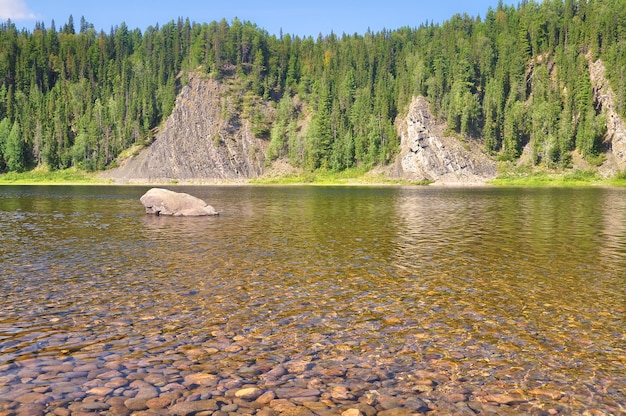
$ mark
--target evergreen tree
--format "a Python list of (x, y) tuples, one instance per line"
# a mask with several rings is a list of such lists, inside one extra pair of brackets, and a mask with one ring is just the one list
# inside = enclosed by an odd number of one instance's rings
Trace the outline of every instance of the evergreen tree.
[[(11, 21), (0, 24), (0, 119), (5, 131), (0, 133), (0, 171), (19, 170), (42, 164), (54, 169), (75, 165), (88, 169), (103, 169), (128, 147), (149, 142), (155, 130), (170, 114), (188, 71), (199, 71), (230, 85), (232, 96), (246, 96), (250, 104), (246, 112), (257, 133), (269, 141), (269, 158), (287, 158), (297, 166), (341, 170), (357, 165), (366, 166), (391, 162), (399, 147), (394, 121), (405, 113), (412, 98), (419, 93), (426, 96), (437, 119), (468, 139), (483, 138), (486, 151), (506, 159), (516, 159), (525, 145), (530, 144), (536, 163), (566, 167), (574, 149), (590, 159), (601, 153), (605, 119), (595, 101), (588, 64), (600, 58), (616, 98), (615, 107), (622, 117), (626, 117), (626, 8), (621, 0), (522, 1), (517, 7), (500, 3), (496, 9), (488, 9), (484, 20), (456, 14), (442, 24), (339, 36), (333, 34), (302, 38), (288, 35), (272, 36), (252, 23), (238, 20), (197, 23), (181, 18), (142, 32), (123, 23), (99, 34), (82, 16), (77, 33), (72, 15), (58, 32), (53, 20), (49, 28), (39, 21), (32, 32), (17, 29)], [(274, 119), (257, 109), (262, 105), (277, 107)], [(292, 111), (281, 115), (284, 102)]]

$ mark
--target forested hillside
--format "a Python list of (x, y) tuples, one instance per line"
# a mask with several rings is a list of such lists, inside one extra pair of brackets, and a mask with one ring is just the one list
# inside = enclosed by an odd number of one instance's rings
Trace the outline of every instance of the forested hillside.
[[(500, 159), (515, 160), (529, 143), (534, 163), (554, 167), (568, 167), (574, 148), (591, 163), (601, 163), (606, 120), (595, 104), (589, 71), (589, 63), (601, 59), (616, 97), (615, 108), (626, 119), (626, 0), (547, 0), (542, 3), (523, 1), (516, 7), (501, 5), (487, 11), (485, 19), (457, 15), (440, 25), (416, 22), (416, 27), (364, 34), (320, 35), (317, 39), (271, 34), (251, 23), (237, 20), (197, 24), (183, 19), (141, 31), (121, 24), (108, 33), (96, 31), (83, 17), (77, 26), (71, 16), (61, 28), (39, 22), (33, 30), (20, 30), (10, 21), (0, 25), (0, 172), (24, 170), (39, 166), (60, 169), (73, 166), (96, 171), (111, 165), (122, 151), (136, 144), (147, 144), (173, 108), (177, 92), (186, 81), (188, 71), (197, 71), (239, 87), (236, 108), (253, 123), (255, 135), (268, 141), (268, 159), (285, 158), (297, 167), (341, 170), (358, 165), (367, 167), (392, 162), (400, 144), (394, 122), (415, 95), (423, 95), (431, 102), (433, 112), (453, 130), (471, 140), (481, 140), (486, 151)], [(277, 110), (270, 114), (258, 110), (258, 100), (271, 101)], [(299, 131), (300, 120), (311, 120), (305, 132)]]

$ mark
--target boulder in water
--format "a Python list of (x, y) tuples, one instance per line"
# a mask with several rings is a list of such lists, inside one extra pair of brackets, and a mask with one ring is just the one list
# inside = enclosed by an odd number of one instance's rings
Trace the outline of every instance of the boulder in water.
[(152, 188), (145, 193), (140, 199), (146, 210), (147, 214), (175, 216), (213, 216), (219, 214), (214, 208), (201, 199), (185, 193), (176, 192), (161, 188)]

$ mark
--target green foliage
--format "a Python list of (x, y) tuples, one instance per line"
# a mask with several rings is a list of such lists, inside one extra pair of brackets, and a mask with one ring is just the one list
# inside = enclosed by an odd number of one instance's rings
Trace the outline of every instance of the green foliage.
[[(142, 31), (120, 24), (108, 33), (98, 32), (84, 18), (77, 29), (71, 16), (60, 31), (37, 22), (34, 31), (18, 30), (11, 21), (0, 25), (0, 172), (46, 166), (54, 170), (72, 166), (97, 171), (113, 164), (116, 157), (127, 149), (150, 142), (156, 128), (169, 116), (188, 71), (198, 71), (225, 82), (241, 83), (246, 94), (224, 101), (223, 112), (227, 118), (242, 116), (250, 122), (256, 136), (269, 140), (268, 159), (286, 158), (295, 166), (334, 172), (389, 163), (399, 149), (394, 120), (406, 110), (413, 95), (426, 95), (438, 120), (447, 121), (449, 129), (469, 139), (483, 138), (486, 151), (504, 160), (516, 160), (524, 146), (530, 145), (534, 164), (550, 167), (567, 167), (571, 162), (571, 152), (576, 149), (589, 161), (600, 160), (605, 121), (595, 104), (588, 67), (589, 60), (602, 59), (615, 96), (617, 111), (626, 118), (626, 9), (622, 0), (522, 1), (518, 6), (500, 5), (487, 11), (484, 19), (457, 14), (442, 24), (350, 35), (320, 35), (318, 39), (271, 35), (249, 22), (220, 20), (209, 23), (193, 23), (184, 18)], [(262, 106), (276, 106), (274, 116)]]
[(522, 186), (526, 187), (563, 186), (577, 186), (594, 185), (602, 183), (601, 179), (595, 171), (585, 170), (576, 170), (563, 173), (558, 173), (542, 170), (536, 170), (529, 166), (523, 166), (514, 168), (506, 168), (500, 173), (496, 179), (491, 181), (490, 184), (501, 186)]
[(78, 170), (73, 168), (61, 170), (56, 170), (52, 171), (48, 169), (41, 168), (25, 172), (11, 172), (0, 174), (0, 184), (70, 184), (86, 184), (107, 183), (104, 181), (99, 181), (88, 173), (84, 171)]

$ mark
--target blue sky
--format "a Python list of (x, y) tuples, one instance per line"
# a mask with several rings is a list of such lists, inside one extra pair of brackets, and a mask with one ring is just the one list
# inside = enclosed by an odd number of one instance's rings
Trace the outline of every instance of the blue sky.
[[(149, 26), (166, 23), (179, 17), (188, 18), (193, 22), (209, 22), (225, 18), (229, 22), (236, 17), (243, 21), (250, 21), (272, 34), (279, 34), (281, 29), (286, 34), (315, 37), (319, 34), (326, 35), (332, 31), (336, 34), (363, 34), (369, 29), (375, 32), (385, 29), (396, 29), (403, 26), (418, 27), (421, 23), (433, 21), (439, 23), (458, 13), (484, 17), (489, 7), (496, 8), (499, 0), (475, 0), (471, 1), (449, 0), (376, 0), (311, 0), (307, 1), (289, 0), (154, 0), (148, 1), (119, 0), (0, 0), (0, 22), (10, 18), (19, 28), (33, 29), (36, 21), (42, 21), (48, 28), (53, 19), (58, 30), (72, 14), (77, 30), (82, 16), (98, 30), (103, 29), (108, 33), (112, 26), (116, 26), (123, 22), (131, 29), (139, 28), (143, 31)], [(505, 4), (517, 4), (512, 1), (504, 1)]]

